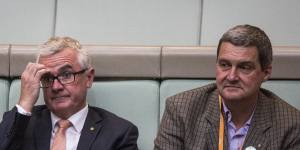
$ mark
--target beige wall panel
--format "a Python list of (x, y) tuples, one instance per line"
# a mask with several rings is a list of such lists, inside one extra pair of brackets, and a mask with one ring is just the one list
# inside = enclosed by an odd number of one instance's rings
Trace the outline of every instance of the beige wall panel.
[(300, 45), (300, 17), (299, 19), (300, 1), (298, 0), (241, 0), (204, 0), (203, 5), (203, 19), (202, 24), (201, 45), (216, 45), (219, 39), (225, 31), (237, 24), (250, 24), (258, 26), (264, 30), (269, 35), (273, 45), (286, 45), (293, 46)]
[(58, 1), (57, 14), (56, 35), (67, 35), (75, 37), (85, 44), (127, 44), (160, 45), (164, 44), (181, 45), (194, 45), (199, 44), (200, 21), (201, 15), (200, 16), (201, 0), (120, 0), (91, 0), (87, 1), (77, 0), (66, 0), (64, 1)]
[(1, 23), (0, 28), (0, 43), (15, 43), (22, 44), (20, 43), (27, 44), (29, 43), (34, 44), (38, 44), (44, 41), (50, 37), (53, 33), (54, 17), (54, 10), (55, 0), (0, 0), (0, 19)]

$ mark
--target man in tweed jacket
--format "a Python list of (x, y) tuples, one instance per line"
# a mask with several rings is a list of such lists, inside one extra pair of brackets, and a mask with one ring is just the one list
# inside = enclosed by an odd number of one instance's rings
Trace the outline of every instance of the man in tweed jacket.
[[(217, 53), (216, 74), (216, 83), (208, 85), (188, 91), (180, 93), (167, 99), (166, 107), (155, 142), (155, 150), (216, 150), (221, 149), (238, 150), (242, 149), (251, 150), (289, 150), (294, 149), (300, 150), (300, 112), (288, 104), (283, 100), (271, 92), (264, 89), (260, 88), (261, 84), (270, 77), (272, 69), (272, 48), (270, 40), (262, 30), (254, 26), (248, 25), (239, 25), (225, 32), (219, 42)], [(221, 120), (224, 120), (224, 136), (220, 133)]]

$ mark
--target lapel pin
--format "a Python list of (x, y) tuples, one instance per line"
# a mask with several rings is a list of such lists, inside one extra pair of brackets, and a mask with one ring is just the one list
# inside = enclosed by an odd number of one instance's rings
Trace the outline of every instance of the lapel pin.
[(252, 146), (249, 146), (244, 149), (246, 150), (256, 150), (256, 148)]
[(261, 144), (258, 144), (258, 148), (262, 147), (261, 146)]
[(94, 127), (90, 127), (90, 131), (94, 131), (96, 129)]

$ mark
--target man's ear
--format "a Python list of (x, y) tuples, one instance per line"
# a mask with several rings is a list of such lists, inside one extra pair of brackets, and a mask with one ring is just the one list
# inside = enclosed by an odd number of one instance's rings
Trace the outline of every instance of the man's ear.
[(93, 82), (95, 73), (95, 71), (92, 67), (88, 69), (87, 72), (87, 79), (88, 77), (87, 81), (88, 80), (86, 84), (88, 85), (86, 85), (87, 87), (88, 88), (92, 87)]
[(267, 81), (271, 76), (272, 70), (272, 65), (270, 65), (272, 64), (268, 65), (266, 69), (263, 70), (265, 71), (263, 71), (265, 74), (263, 81)]

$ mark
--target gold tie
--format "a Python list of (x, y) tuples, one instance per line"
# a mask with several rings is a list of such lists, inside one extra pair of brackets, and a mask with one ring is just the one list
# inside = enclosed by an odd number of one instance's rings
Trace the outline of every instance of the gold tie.
[(58, 129), (55, 134), (53, 140), (52, 147), (51, 145), (51, 150), (66, 150), (66, 138), (65, 133), (67, 129), (71, 126), (71, 122), (67, 120), (59, 120), (57, 124), (58, 124)]

